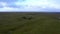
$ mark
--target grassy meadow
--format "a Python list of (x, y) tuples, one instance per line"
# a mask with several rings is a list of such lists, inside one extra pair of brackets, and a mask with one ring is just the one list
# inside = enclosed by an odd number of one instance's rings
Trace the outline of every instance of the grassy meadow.
[[(0, 34), (60, 34), (60, 19), (57, 17), (60, 17), (60, 14), (52, 13), (42, 13), (36, 12), (38, 13), (34, 12), (36, 13), (32, 12), (18, 12), (20, 13), (16, 12), (0, 12)], [(31, 16), (33, 17), (29, 20), (28, 18), (31, 17)], [(22, 17), (26, 17), (27, 19), (22, 18)]]

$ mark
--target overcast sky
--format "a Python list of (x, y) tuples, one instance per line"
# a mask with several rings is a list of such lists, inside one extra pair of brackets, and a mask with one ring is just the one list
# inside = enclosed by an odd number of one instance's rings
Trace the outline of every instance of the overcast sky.
[(0, 11), (42, 11), (55, 12), (59, 12), (60, 10), (60, 0), (0, 0)]

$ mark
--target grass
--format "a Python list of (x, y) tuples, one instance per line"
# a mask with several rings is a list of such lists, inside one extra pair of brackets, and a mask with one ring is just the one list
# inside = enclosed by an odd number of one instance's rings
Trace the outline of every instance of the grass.
[[(43, 14), (39, 13), (40, 14), (32, 13), (0, 13), (0, 34), (60, 34), (60, 20), (56, 19), (53, 19), (57, 16), (60, 16), (60, 14), (47, 14), (41, 13)], [(22, 16), (26, 16), (27, 17), (31, 16), (34, 17), (30, 20), (21, 18)]]

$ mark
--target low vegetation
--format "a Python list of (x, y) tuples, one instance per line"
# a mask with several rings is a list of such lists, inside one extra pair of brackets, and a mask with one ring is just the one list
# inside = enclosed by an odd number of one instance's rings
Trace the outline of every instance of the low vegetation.
[(60, 34), (60, 17), (59, 19), (60, 15), (60, 14), (57, 14), (53, 13), (55, 14), (51, 13), (53, 14), (49, 13), (32, 13), (34, 12), (30, 13), (16, 13), (10, 12), (12, 13), (5, 12), (7, 13), (0, 13), (0, 34)]

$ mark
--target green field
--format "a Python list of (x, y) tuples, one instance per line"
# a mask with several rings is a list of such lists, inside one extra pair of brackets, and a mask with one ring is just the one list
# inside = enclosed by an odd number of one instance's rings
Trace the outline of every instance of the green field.
[[(60, 14), (54, 14), (52, 13), (52, 14), (51, 13), (34, 13), (32, 12), (32, 13), (29, 13), (27, 12), (27, 13), (14, 13), (13, 11), (12, 13), (5, 12), (5, 13), (0, 13), (0, 34), (60, 34), (60, 19), (58, 17), (60, 17)], [(26, 18), (29, 18), (30, 16), (32, 16), (32, 19), (30, 20), (29, 19), (23, 19), (22, 17), (25, 16)], [(56, 18), (57, 17), (57, 18)]]

